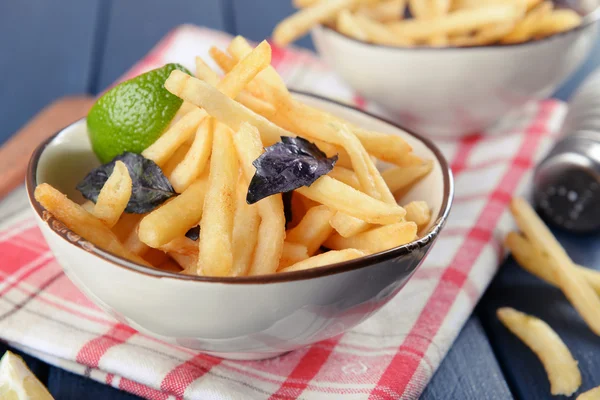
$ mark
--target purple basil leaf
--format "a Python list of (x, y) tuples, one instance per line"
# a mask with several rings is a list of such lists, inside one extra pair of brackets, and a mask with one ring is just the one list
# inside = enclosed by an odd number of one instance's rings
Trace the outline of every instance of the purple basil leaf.
[(185, 236), (192, 240), (197, 241), (199, 238), (200, 231), (200, 227), (199, 225), (189, 229), (186, 233)]
[(146, 159), (142, 155), (128, 152), (126, 152), (114, 158), (111, 162), (100, 166), (91, 171), (77, 186), (77, 190), (79, 190), (86, 199), (96, 202), (100, 191), (112, 172), (116, 161), (121, 161), (127, 166), (132, 182), (132, 194), (125, 210), (128, 213), (135, 213), (140, 214), (149, 212), (160, 205), (168, 199), (176, 195), (176, 193), (158, 165), (151, 160)]
[(337, 155), (329, 158), (314, 144), (300, 137), (284, 137), (280, 141), (269, 147), (265, 148), (265, 152), (252, 163), (256, 168), (256, 172), (250, 183), (246, 199), (248, 204), (252, 204), (262, 199), (275, 194), (289, 192), (303, 186), (309, 186), (320, 177), (331, 171), (338, 158)]

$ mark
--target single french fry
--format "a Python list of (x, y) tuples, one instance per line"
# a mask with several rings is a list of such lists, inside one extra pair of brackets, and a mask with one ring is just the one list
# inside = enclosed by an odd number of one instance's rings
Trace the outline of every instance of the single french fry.
[(345, 238), (340, 235), (333, 234), (324, 244), (325, 247), (335, 250), (339, 250), (347, 248), (353, 248), (361, 250), (368, 253), (374, 253), (394, 248), (403, 245), (412, 241), (417, 237), (417, 225), (413, 222), (402, 222), (394, 224), (388, 225), (375, 228), (348, 238)]
[(348, 10), (343, 10), (337, 15), (336, 25), (337, 31), (349, 37), (362, 41), (368, 41), (369, 39), (367, 34), (356, 21), (352, 13)]
[(356, 13), (382, 23), (386, 23), (403, 19), (405, 10), (407, 4), (407, 0), (383, 0), (383, 1), (369, 5), (361, 5), (356, 11)]
[(541, 38), (570, 30), (580, 25), (583, 18), (573, 10), (567, 9), (558, 9), (560, 10), (555, 10), (544, 16), (539, 20), (534, 33), (534, 37)]
[(111, 174), (103, 186), (98, 196), (94, 209), (93, 214), (110, 228), (115, 225), (123, 213), (130, 199), (132, 191), (132, 181), (126, 165), (121, 161), (117, 161)]
[(548, 266), (556, 277), (559, 287), (593, 332), (600, 336), (600, 299), (585, 279), (578, 273), (572, 261), (545, 224), (541, 220), (527, 202), (520, 198), (515, 198), (511, 203), (511, 211), (520, 229), (536, 249), (549, 259)]
[[(258, 235), (258, 242), (255, 249), (249, 275), (257, 275), (273, 273), (277, 271), (283, 248), (285, 237), (285, 218), (281, 194), (276, 194), (263, 199), (256, 203), (261, 220)], [(234, 136), (234, 143), (246, 181), (250, 182), (256, 171), (252, 163), (262, 154), (263, 150), (260, 135), (256, 127), (244, 122)]]
[(397, 35), (401, 37), (413, 40), (426, 40), (432, 36), (441, 35), (458, 35), (479, 29), (484, 26), (515, 21), (524, 10), (516, 4), (506, 3), (459, 10), (450, 13), (444, 16), (425, 19), (421, 19), (405, 20), (389, 24), (388, 27)]
[(113, 226), (112, 230), (115, 234), (121, 243), (124, 243), (128, 237), (137, 227), (140, 221), (146, 214), (123, 214), (115, 226)]
[[(153, 161), (160, 166), (163, 166), (175, 152), (188, 138), (194, 134), (201, 121), (206, 117), (206, 112), (200, 109), (196, 109), (188, 113), (164, 133), (151, 145), (142, 152), (144, 157)], [(182, 74), (189, 76), (180, 70)]]
[(386, 170), (381, 173), (382, 176), (392, 193), (396, 193), (402, 190), (405, 190), (425, 176), (432, 170), (434, 162), (428, 161), (425, 163), (417, 166), (407, 167), (393, 167)]
[[(258, 79), (262, 80), (276, 89), (285, 93), (289, 93), (283, 79), (272, 66), (269, 65), (257, 75)], [(252, 51), (253, 47), (248, 43), (244, 37), (237, 35), (230, 43), (227, 50), (236, 60), (240, 60)]]
[(330, 218), (329, 222), (332, 227), (339, 235), (346, 238), (351, 237), (363, 232), (367, 231), (376, 227), (377, 226), (368, 223), (360, 219), (341, 212), (337, 212)]
[[(547, 282), (555, 286), (559, 286), (557, 278), (554, 274), (552, 268), (548, 267), (549, 260), (536, 249), (532, 245), (526, 238), (516, 232), (510, 232), (505, 239), (505, 246), (509, 249), (519, 265), (530, 273)], [(599, 296), (600, 294), (600, 272), (580, 265), (574, 265), (577, 271), (588, 283)]]
[(214, 122), (213, 118), (205, 118), (198, 127), (196, 132), (194, 141), (183, 159), (173, 170), (169, 177), (170, 182), (177, 193), (181, 193), (187, 189), (203, 172), (208, 165), (208, 162), (211, 152), (213, 140)]
[(329, 223), (329, 219), (333, 216), (334, 212), (325, 206), (321, 205), (309, 209), (302, 220), (297, 226), (286, 233), (286, 241), (299, 244), (306, 246), (309, 256), (315, 255), (314, 254), (333, 232), (333, 229)]
[(187, 102), (183, 102), (176, 114), (171, 121), (169, 125), (169, 128), (173, 126), (179, 120), (190, 112), (197, 109), (197, 107), (196, 106), (192, 104)]
[(310, 7), (303, 9), (281, 21), (275, 28), (272, 35), (274, 42), (278, 45), (283, 47), (294, 41), (308, 32), (313, 26), (326, 21), (336, 16), (342, 10), (351, 8), (360, 3), (360, 0), (330, 0), (328, 1), (320, 2)]
[(600, 386), (599, 386), (580, 394), (577, 398), (576, 400), (600, 400)]
[(416, 223), (419, 229), (420, 229), (428, 225), (431, 219), (431, 210), (425, 201), (413, 201), (402, 207), (406, 210), (405, 219)]
[(327, 206), (333, 210), (340, 211), (370, 223), (381, 224), (392, 224), (396, 222), (400, 222), (406, 213), (402, 207), (382, 202), (366, 195), (349, 186), (326, 175), (316, 180), (310, 187), (301, 187), (295, 191), (310, 199)]
[(227, 276), (231, 274), (233, 265), (233, 250), (232, 246), (233, 226), (233, 221), (235, 210), (235, 191), (238, 177), (239, 165), (231, 131), (227, 126), (217, 123), (214, 136), (210, 168), (208, 188), (205, 196), (203, 216), (200, 225), (200, 235), (199, 242), (200, 246), (198, 268), (199, 273), (209, 276)]
[(138, 234), (140, 240), (151, 247), (158, 248), (178, 237), (184, 236), (187, 231), (198, 224), (202, 216), (204, 201), (207, 189), (208, 183), (206, 179), (200, 179), (188, 187), (183, 193), (169, 201), (160, 207), (154, 210), (141, 220)]
[[(165, 164), (161, 168), (165, 176), (170, 177), (174, 169), (182, 162), (189, 150), (191, 146), (192, 142), (188, 145), (186, 140), (186, 143), (182, 144), (172, 155)], [(194, 139), (194, 135), (190, 138)]]
[(255, 48), (235, 65), (231, 71), (226, 74), (216, 87), (223, 93), (234, 99), (257, 75), (260, 72), (270, 65), (271, 59), (271, 47), (265, 40)]
[(280, 270), (301, 261), (309, 258), (308, 250), (305, 245), (291, 242), (285, 241), (283, 246), (282, 255), (279, 263), (278, 270)]
[(202, 108), (219, 121), (229, 126), (232, 130), (237, 131), (243, 123), (247, 122), (256, 127), (259, 131), (264, 145), (269, 146), (279, 141), (281, 136), (297, 136), (292, 133), (274, 124), (262, 116), (257, 114), (235, 101), (227, 97), (216, 88), (205, 82), (189, 76), (183, 73), (177, 74), (178, 71), (173, 71), (165, 83), (165, 88), (173, 94)]
[(232, 240), (233, 254), (233, 259), (232, 276), (243, 276), (247, 274), (251, 266), (252, 258), (258, 239), (258, 234), (260, 223), (260, 217), (258, 213), (258, 207), (256, 204), (252, 205), (247, 204), (246, 197), (248, 190), (248, 185), (243, 177), (239, 177), (236, 196), (237, 197)]
[[(255, 112), (266, 117), (272, 116), (276, 111), (275, 107), (269, 103), (251, 95), (251, 94), (245, 91), (241, 91), (235, 99), (242, 104)], [(214, 86), (218, 85), (220, 80), (218, 75), (207, 65), (201, 57), (196, 57), (196, 77)], [(231, 67), (231, 71), (235, 65), (234, 63)], [(251, 84), (252, 82), (247, 83)]]
[(504, 326), (514, 334), (528, 347), (533, 351), (540, 360), (548, 376), (552, 395), (571, 395), (581, 386), (581, 374), (578, 367), (578, 363), (573, 357), (568, 348), (554, 330), (546, 323), (540, 319), (508, 307), (504, 307), (497, 310), (497, 316)]
[(393, 46), (398, 46), (402, 47), (414, 45), (414, 40), (397, 34), (387, 27), (389, 26), (371, 19), (360, 14), (356, 14), (354, 17), (354, 21), (360, 29), (364, 32), (367, 37), (367, 40), (374, 43)]
[(289, 272), (310, 269), (314, 268), (338, 263), (354, 259), (365, 256), (367, 254), (357, 249), (343, 249), (345, 250), (331, 251), (316, 255), (285, 268), (282, 269), (278, 272)]
[(36, 200), (51, 214), (78, 235), (102, 249), (114, 254), (145, 266), (151, 266), (145, 260), (127, 250), (119, 241), (114, 233), (102, 222), (91, 214), (86, 211), (80, 206), (70, 200), (63, 194), (48, 184), (42, 183), (36, 187), (34, 195)]
[(530, 40), (535, 34), (538, 24), (544, 17), (552, 12), (553, 4), (551, 1), (545, 1), (528, 12), (523, 19), (519, 20), (515, 25), (512, 31), (502, 38), (501, 42), (506, 44), (511, 43), (518, 43)]
[(361, 190), (361, 186), (359, 181), (355, 173), (351, 170), (347, 168), (341, 167), (336, 164), (333, 169), (327, 174), (334, 179), (338, 180), (352, 187), (357, 190)]
[(197, 271), (199, 248), (198, 243), (184, 236), (180, 236), (160, 247), (160, 250), (165, 252), (185, 271), (176, 271), (184, 273), (185, 272), (192, 275), (197, 275)]
[[(230, 73), (237, 65), (238, 61), (214, 46), (210, 48), (209, 53), (211, 57), (219, 67), (226, 73)], [(258, 78), (255, 78), (247, 84), (246, 88), (251, 94), (257, 98), (262, 99), (266, 99), (268, 98), (263, 91), (259, 84), (255, 80)]]

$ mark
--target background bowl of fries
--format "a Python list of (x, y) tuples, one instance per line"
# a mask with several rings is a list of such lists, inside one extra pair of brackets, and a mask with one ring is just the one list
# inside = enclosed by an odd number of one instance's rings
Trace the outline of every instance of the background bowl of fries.
[[(360, 95), (378, 104), (405, 126), (423, 134), (456, 136), (477, 132), (489, 127), (530, 100), (548, 97), (579, 67), (589, 53), (596, 35), (594, 18), (582, 18), (598, 8), (598, 1), (558, 1), (552, 2), (507, 0), (490, 2), (452, 1), (416, 1), (409, 2), (414, 16), (418, 4), (421, 17), (402, 20), (404, 14), (377, 14), (367, 7), (337, 10), (334, 19), (327, 23), (314, 26), (312, 32), (314, 43), (320, 54)], [(404, 1), (383, 0), (377, 4), (404, 8)], [(443, 11), (434, 10), (438, 3), (446, 5)]]
[[(144, 333), (169, 342), (227, 358), (242, 359), (258, 359), (271, 357), (342, 333), (370, 316), (397, 294), (423, 260), (437, 237), (449, 213), (453, 192), (451, 172), (441, 153), (430, 141), (407, 132), (392, 124), (352, 108), (313, 96), (293, 94), (305, 104), (319, 108), (363, 128), (401, 136), (413, 149), (415, 155), (431, 161), (427, 169), (432, 171), (405, 191), (399, 201), (424, 200), (431, 209), (430, 222), (422, 228), (418, 238), (410, 243), (356, 259), (306, 270), (258, 276), (225, 277), (193, 276), (141, 265), (105, 251), (85, 240), (58, 220), (35, 200), (34, 191), (38, 184), (49, 183), (75, 201), (83, 201), (74, 186), (89, 170), (99, 165), (89, 143), (85, 120), (74, 123), (41, 145), (33, 155), (27, 177), (28, 194), (40, 228), (51, 249), (69, 277), (88, 297), (112, 316)], [(410, 176), (400, 176), (400, 180), (411, 180)]]

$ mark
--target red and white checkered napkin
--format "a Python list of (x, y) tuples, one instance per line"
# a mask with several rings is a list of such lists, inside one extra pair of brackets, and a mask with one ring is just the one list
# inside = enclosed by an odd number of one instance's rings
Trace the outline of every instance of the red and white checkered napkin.
[[(456, 180), (456, 196), (450, 220), (428, 258), (403, 290), (376, 315), (345, 334), (271, 360), (244, 362), (222, 360), (163, 343), (116, 322), (93, 305), (72, 285), (50, 253), (29, 212), (23, 214), (0, 234), (0, 338), (48, 362), (149, 399), (184, 398), (188, 399), (249, 398), (359, 399), (418, 398), (494, 274), (502, 257), (501, 240), (510, 223), (506, 210), (510, 198), (529, 182), (529, 173), (536, 158), (546, 149), (562, 120), (566, 108), (560, 102), (549, 100), (525, 107), (520, 118), (509, 120), (494, 128), (495, 136), (475, 135), (456, 140), (436, 140), (451, 164)], [(273, 64), (292, 87), (355, 103), (361, 107), (371, 107), (356, 97), (334, 74), (311, 53), (305, 51), (274, 49)], [(193, 69), (194, 56), (207, 54), (210, 45), (225, 46), (229, 38), (223, 34), (191, 26), (184, 26), (175, 30), (132, 70), (128, 76), (176, 60)]]

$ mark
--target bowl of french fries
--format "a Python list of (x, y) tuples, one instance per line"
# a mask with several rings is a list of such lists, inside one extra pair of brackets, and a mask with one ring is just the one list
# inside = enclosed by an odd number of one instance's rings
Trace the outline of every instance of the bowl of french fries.
[(237, 36), (226, 51), (213, 48), (210, 53), (224, 71), (222, 77), (198, 56), (194, 77), (180, 69), (172, 70), (162, 89), (182, 101), (178, 112), (160, 137), (141, 152), (126, 151), (103, 165), (96, 156), (85, 119), (70, 125), (39, 146), (31, 158), (27, 181), (29, 198), (44, 237), (68, 276), (90, 299), (120, 321), (144, 333), (172, 343), (227, 358), (256, 359), (271, 357), (340, 334), (367, 318), (398, 293), (424, 259), (446, 221), (453, 197), (452, 175), (442, 154), (430, 141), (362, 111), (323, 98), (289, 91), (270, 63), (272, 50), (266, 40), (254, 48)]
[(319, 54), (363, 97), (374, 102), (401, 124), (420, 133), (433, 136), (458, 136), (482, 131), (533, 99), (542, 99), (550, 95), (582, 64), (595, 40), (598, 1), (479, 0), (295, 0), (298, 11), (280, 23), (273, 31), (273, 41), (279, 45), (285, 46), (310, 31)]

